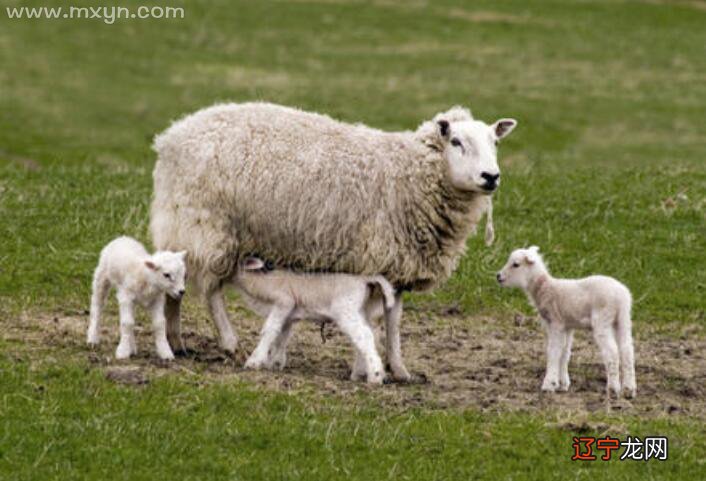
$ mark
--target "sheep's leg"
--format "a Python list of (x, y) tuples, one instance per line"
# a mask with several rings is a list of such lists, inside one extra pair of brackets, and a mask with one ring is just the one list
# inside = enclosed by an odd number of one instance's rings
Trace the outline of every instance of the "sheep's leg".
[(547, 328), (546, 357), (547, 355), (545, 377), (541, 388), (543, 391), (554, 392), (559, 388), (560, 384), (559, 380), (561, 356), (564, 349), (566, 334), (564, 330), (549, 324)]
[(593, 322), (593, 331), (594, 339), (601, 352), (606, 371), (607, 382), (606, 389), (608, 395), (619, 396), (620, 392), (619, 369), (619, 352), (615, 334), (609, 322)]
[(162, 296), (151, 306), (151, 310), (153, 327), (153, 335), (158, 356), (163, 360), (174, 360), (174, 355), (169, 344), (166, 333), (165, 303), (164, 295)]
[(102, 315), (102, 310), (108, 293), (110, 289), (110, 282), (105, 276), (103, 270), (100, 266), (95, 270), (92, 286), (92, 293), (90, 309), (90, 318), (89, 327), (87, 333), (87, 343), (92, 346), (97, 346), (100, 341), (100, 322)]
[(353, 367), (351, 373), (350, 379), (353, 381), (359, 381), (367, 378), (367, 367), (365, 361), (365, 357), (358, 349), (354, 349), (355, 351), (355, 355)]
[(256, 348), (245, 363), (245, 368), (252, 369), (261, 369), (267, 366), (270, 358), (273, 344), (279, 335), (280, 336), (285, 325), (292, 310), (292, 306), (274, 306), (267, 318), (261, 332), (261, 338)]
[(175, 354), (182, 355), (186, 353), (186, 350), (181, 333), (181, 322), (180, 315), (181, 299), (175, 299), (167, 295), (164, 304), (164, 312), (166, 320), (166, 334), (169, 345)]
[(293, 327), (294, 321), (288, 319), (284, 324), (280, 333), (275, 340), (271, 350), (272, 352), (268, 361), (268, 367), (273, 369), (282, 370), (286, 367), (287, 357), (287, 346), (293, 332)]
[(381, 359), (376, 350), (374, 333), (362, 315), (359, 312), (353, 311), (351, 312), (345, 312), (337, 318), (337, 322), (340, 328), (351, 340), (366, 366), (367, 382), (373, 384), (380, 384), (383, 382), (384, 370)]
[(120, 360), (129, 358), (132, 355), (137, 354), (136, 342), (134, 334), (134, 326), (135, 324), (133, 310), (133, 300), (119, 297), (120, 327), (120, 341), (115, 353), (116, 359)]
[(401, 350), (400, 333), (400, 325), (402, 310), (402, 295), (396, 295), (395, 304), (390, 310), (385, 312), (386, 334), (386, 356), (393, 378), (399, 381), (409, 381), (411, 377), (403, 362)]
[(236, 349), (238, 340), (236, 335), (233, 330), (229, 320), (225, 305), (222, 287), (219, 287), (208, 294), (207, 298), (210, 314), (219, 332), (220, 338), (220, 344), (221, 348), (230, 353), (234, 353)]
[(631, 398), (635, 397), (637, 389), (636, 382), (634, 360), (634, 347), (631, 330), (631, 324), (629, 308), (619, 315), (616, 330), (617, 343), (620, 356), (620, 367), (624, 394), (627, 398)]
[(560, 366), (559, 390), (564, 391), (568, 391), (570, 386), (570, 378), (568, 370), (573, 340), (573, 330), (569, 330), (565, 333), (564, 340), (564, 344), (562, 354), (561, 353)]

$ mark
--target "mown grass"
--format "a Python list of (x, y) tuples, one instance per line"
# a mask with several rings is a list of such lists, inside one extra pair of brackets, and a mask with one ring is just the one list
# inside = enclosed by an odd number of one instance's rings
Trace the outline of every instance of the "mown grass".
[[(496, 198), (497, 244), (486, 250), (479, 238), (469, 241), (469, 253), (448, 285), (431, 295), (410, 297), (414, 305), (457, 304), (467, 313), (486, 312), (505, 320), (514, 309), (530, 312), (522, 295), (496, 288), (492, 277), (514, 246), (540, 244), (556, 274), (572, 277), (597, 272), (616, 276), (633, 288), (637, 326), (702, 323), (704, 318), (706, 230), (703, 114), (706, 110), (705, 13), (699, 2), (668, 3), (629, 1), (535, 2), (503, 1), (458, 2), (187, 2), (185, 20), (119, 21), (109, 26), (97, 20), (10, 20), (0, 11), (0, 300), (5, 323), (21, 310), (77, 310), (86, 308), (91, 274), (101, 246), (120, 233), (146, 240), (152, 164), (151, 138), (174, 118), (217, 101), (267, 99), (389, 129), (408, 129), (452, 104), (469, 105), (480, 119), (514, 116), (521, 124), (500, 150), (503, 184)], [(79, 362), (34, 369), (7, 356), (0, 372), (3, 432), (0, 441), (0, 477), (11, 479), (81, 477), (126, 478), (179, 476), (237, 478), (338, 478), (466, 478), (493, 474), (507, 479), (517, 467), (536, 479), (564, 478), (562, 473), (685, 479), (704, 466), (698, 462), (704, 446), (687, 421), (627, 421), (635, 431), (674, 435), (674, 458), (664, 465), (596, 464), (579, 468), (568, 461), (570, 434), (547, 428), (543, 417), (419, 411), (393, 414), (376, 406), (347, 407), (333, 401), (310, 407), (304, 399), (255, 392), (241, 386), (195, 384), (172, 377), (136, 391), (110, 385)], [(52, 2), (30, 1), (20, 5), (46, 5)]]

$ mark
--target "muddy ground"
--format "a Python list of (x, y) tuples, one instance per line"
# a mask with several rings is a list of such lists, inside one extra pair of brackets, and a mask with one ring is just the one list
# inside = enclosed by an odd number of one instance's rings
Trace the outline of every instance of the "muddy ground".
[[(636, 331), (636, 348), (638, 395), (635, 400), (608, 401), (604, 395), (605, 375), (598, 353), (588, 332), (576, 332), (570, 369), (572, 385), (568, 393), (544, 394), (539, 391), (544, 369), (544, 336), (537, 319), (519, 314), (507, 319), (461, 317), (455, 309), (417, 310), (408, 308), (404, 313), (403, 350), (408, 369), (415, 375), (410, 384), (391, 383), (378, 388), (348, 381), (353, 356), (345, 338), (331, 325), (324, 330), (325, 343), (317, 324), (299, 323), (289, 347), (288, 367), (282, 372), (253, 372), (242, 369), (243, 362), (256, 343), (261, 321), (238, 310), (231, 314), (240, 337), (239, 352), (233, 357), (224, 354), (218, 347), (213, 330), (205, 315), (186, 313), (184, 317), (184, 336), (189, 353), (170, 364), (157, 360), (148, 326), (138, 329), (139, 354), (131, 360), (118, 362), (113, 356), (118, 334), (116, 313), (107, 313), (101, 347), (94, 352), (83, 346), (88, 313), (23, 316), (10, 322), (13, 327), (1, 334), (6, 340), (23, 342), (39, 350), (59, 353), (65, 351), (84, 358), (113, 381), (140, 387), (161, 375), (172, 374), (197, 377), (204, 382), (246, 381), (268, 390), (293, 393), (304, 391), (313, 395), (363, 398), (401, 408), (418, 407), (433, 409), (473, 407), (485, 411), (548, 411), (568, 415), (604, 411), (652, 417), (671, 416), (692, 416), (706, 420), (706, 342), (703, 325), (682, 326), (666, 334), (642, 328)], [(378, 327), (379, 338), (385, 333)], [(142, 326), (150, 325), (143, 319)]]

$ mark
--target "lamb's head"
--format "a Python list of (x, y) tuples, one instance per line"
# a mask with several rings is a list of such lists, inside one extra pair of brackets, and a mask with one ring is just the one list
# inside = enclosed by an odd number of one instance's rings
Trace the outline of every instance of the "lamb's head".
[(546, 268), (536, 245), (526, 249), (517, 249), (512, 252), (507, 262), (500, 272), (497, 273), (497, 279), (500, 285), (506, 287), (518, 287), (526, 290), (532, 281), (542, 274), (546, 273)]
[(473, 118), (466, 109), (455, 108), (445, 113), (439, 114), (434, 118), (434, 125), (436, 137), (435, 147), (443, 152), (448, 163), (448, 174), (451, 184), (459, 190), (479, 192), (489, 194), (496, 190), (500, 182), (500, 172), (497, 161), (497, 148), (499, 141), (511, 133), (517, 123), (515, 119), (503, 118), (490, 125)]
[(180, 299), (185, 292), (186, 267), (185, 262), (186, 251), (177, 252), (165, 251), (158, 251), (151, 258), (145, 261), (152, 282), (171, 297), (175, 299)]

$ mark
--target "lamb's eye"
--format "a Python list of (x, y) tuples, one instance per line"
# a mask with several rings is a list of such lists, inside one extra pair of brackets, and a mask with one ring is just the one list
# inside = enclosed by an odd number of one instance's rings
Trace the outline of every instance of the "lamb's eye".
[(518, 268), (519, 267), (519, 263), (516, 263), (516, 262), (512, 264), (513, 269), (514, 268)]
[(451, 140), (451, 144), (456, 147), (460, 147), (462, 145), (460, 140), (457, 138), (452, 138)]
[(164, 273), (163, 276), (167, 279), (171, 279), (171, 275), (168, 273)]

